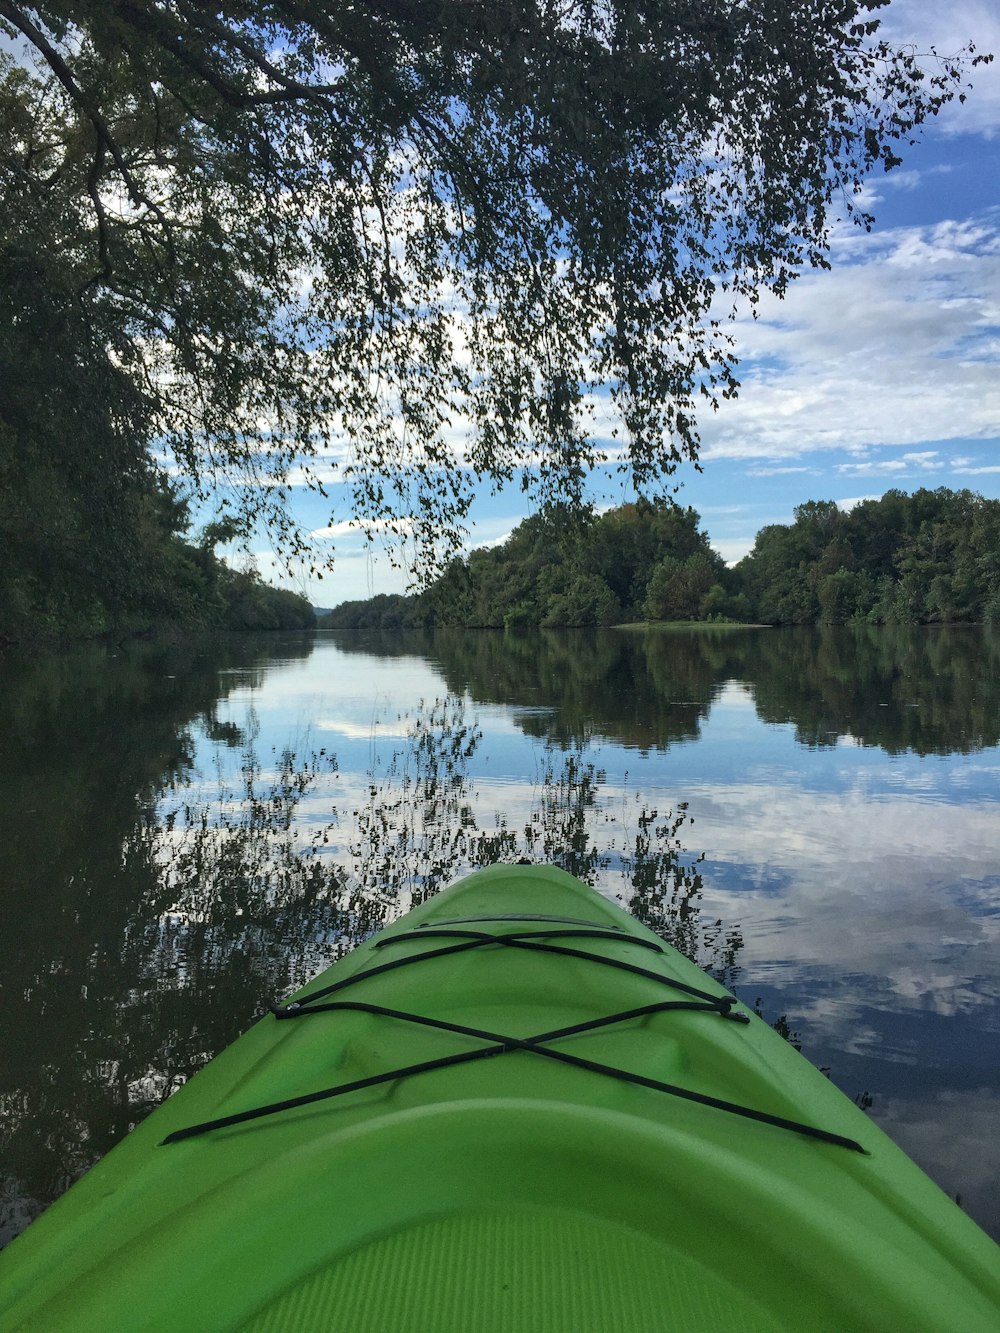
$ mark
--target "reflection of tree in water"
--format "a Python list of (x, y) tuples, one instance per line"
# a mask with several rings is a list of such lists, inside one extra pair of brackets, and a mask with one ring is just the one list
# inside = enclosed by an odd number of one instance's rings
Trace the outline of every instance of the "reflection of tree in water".
[(738, 956), (743, 946), (743, 936), (738, 926), (724, 924), (721, 918), (703, 920), (701, 909), (703, 882), (696, 866), (704, 857), (699, 855), (694, 865), (685, 864), (678, 855), (678, 833), (687, 819), (686, 804), (680, 803), (677, 810), (661, 820), (657, 811), (641, 811), (632, 851), (625, 857), (626, 873), (633, 887), (628, 905), (633, 914), (669, 943), (729, 987), (733, 985), (739, 972)]
[(742, 939), (738, 930), (701, 917), (702, 878), (685, 854), (678, 834), (687, 821), (686, 806), (664, 817), (632, 798), (636, 828), (631, 832), (616, 807), (631, 800), (627, 793), (606, 794), (606, 775), (575, 750), (547, 749), (527, 814), (516, 827), (502, 810), (485, 809), (469, 770), (483, 738), (478, 725), (467, 722), (462, 702), (445, 698), (409, 717), (409, 742), (392, 753), (379, 782), (373, 782), (366, 805), (357, 814), (358, 841), (353, 845), (354, 871), (367, 897), (384, 898), (387, 915), (431, 896), (468, 869), (501, 861), (555, 864), (589, 884), (625, 900), (635, 915), (663, 938), (721, 978), (734, 978)]
[(817, 748), (835, 745), (842, 736), (849, 736), (863, 745), (877, 745), (890, 754), (911, 752), (919, 755), (969, 753), (1000, 743), (1000, 638), (995, 629), (973, 626), (858, 626), (784, 630), (760, 635), (756, 665), (748, 674), (759, 716), (768, 723), (793, 723), (799, 742)]
[(995, 626), (876, 626), (862, 625), (770, 629), (706, 628), (691, 632), (543, 631), (517, 636), (494, 632), (441, 631), (396, 637), (337, 634), (342, 651), (415, 652), (435, 663), (453, 694), (468, 690), (477, 701), (507, 704), (524, 732), (556, 744), (581, 747), (594, 735), (605, 735), (626, 746), (653, 750), (696, 738), (719, 692), (731, 680), (747, 686), (763, 722), (794, 725), (798, 741), (815, 749), (836, 745), (842, 736), (895, 753), (938, 754), (967, 753), (1000, 743), (1000, 634)]
[[(553, 863), (629, 901), (638, 915), (667, 938), (718, 971), (733, 973), (740, 937), (700, 918), (701, 877), (685, 862), (678, 836), (684, 813), (665, 820), (637, 805), (637, 831), (629, 845), (613, 823), (603, 775), (576, 752), (548, 751), (526, 815), (513, 827), (499, 810), (487, 809), (470, 773), (483, 735), (455, 700), (445, 699), (410, 716), (408, 737), (371, 781), (366, 798), (354, 813), (354, 837), (344, 846), (334, 801), (340, 806), (336, 760), (325, 754), (273, 753), (266, 770), (253, 735), (218, 734), (221, 745), (242, 744), (240, 777), (199, 800), (176, 765), (171, 771), (172, 792), (156, 811), (148, 802), (108, 827), (98, 875), (86, 884), (87, 915), (50, 921), (49, 932), (31, 940), (9, 1005), (13, 1040), (0, 1085), (5, 1155), (16, 1173), (0, 1205), (0, 1234), (11, 1235), (174, 1088), (243, 1030), (269, 999), (286, 993), (411, 903), (430, 896), (472, 866), (524, 858)], [(314, 828), (308, 814), (322, 801), (324, 816)]]
[[(0, 1180), (0, 1238), (19, 1228), (38, 1207), (111, 1146), (181, 1073), (232, 1038), (246, 1023), (248, 1011), (239, 1004), (241, 959), (227, 954), (198, 990), (190, 982), (202, 956), (194, 946), (179, 958), (168, 928), (174, 891), (164, 867), (157, 804), (165, 788), (182, 790), (189, 781), (194, 757), (193, 724), (218, 733), (221, 745), (241, 742), (217, 717), (216, 706), (229, 685), (259, 682), (277, 648), (284, 657), (308, 655), (309, 644), (244, 638), (139, 646), (118, 655), (98, 646), (26, 660), (6, 658), (0, 705), (0, 917), (0, 971), (4, 1017), (0, 1043), (0, 1156), (18, 1178), (9, 1190)], [(259, 977), (245, 984), (259, 994)]]
[(544, 630), (514, 636), (496, 632), (443, 630), (395, 637), (390, 646), (384, 635), (338, 634), (335, 642), (344, 651), (400, 653), (404, 649), (428, 658), (442, 674), (450, 694), (460, 696), (467, 691), (475, 701), (498, 703), (513, 708), (518, 725), (525, 733), (559, 746), (582, 747), (595, 735), (612, 736), (626, 746), (646, 750), (696, 738), (721, 684), (733, 674), (740, 657), (735, 644), (756, 638), (754, 630), (727, 629), (689, 634), (656, 634)]
[(386, 919), (398, 912), (401, 891), (415, 904), (432, 896), (454, 878), (456, 868), (480, 863), (479, 854), (491, 839), (497, 853), (492, 859), (507, 859), (508, 837), (501, 824), (489, 835), (479, 828), (472, 807), (473, 792), (467, 769), (483, 738), (479, 726), (466, 721), (463, 703), (446, 698), (403, 718), (409, 728), (406, 743), (395, 750), (379, 773), (372, 773), (366, 804), (356, 812), (357, 836), (350, 848), (359, 895), (371, 904), (382, 903)]
[(600, 793), (606, 774), (589, 763), (584, 763), (579, 753), (555, 753), (550, 750), (547, 754), (541, 781), (541, 787), (523, 831), (524, 857), (537, 863), (557, 865), (586, 883), (597, 887), (602, 873), (610, 864), (610, 853), (599, 851), (593, 826), (601, 812)]

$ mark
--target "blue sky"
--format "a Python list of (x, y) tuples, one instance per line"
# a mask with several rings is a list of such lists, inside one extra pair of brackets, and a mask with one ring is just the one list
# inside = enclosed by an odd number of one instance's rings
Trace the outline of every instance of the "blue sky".
[[(763, 524), (791, 521), (794, 506), (810, 499), (832, 499), (843, 505), (893, 488), (965, 487), (1000, 498), (1000, 7), (992, 0), (955, 0), (945, 9), (938, 0), (895, 0), (882, 14), (884, 34), (921, 52), (955, 53), (969, 40), (998, 58), (976, 72), (967, 103), (949, 106), (895, 172), (868, 181), (864, 202), (877, 217), (872, 234), (846, 223), (834, 233), (832, 272), (809, 271), (781, 302), (765, 298), (756, 321), (746, 316), (734, 325), (742, 386), (738, 399), (701, 418), (702, 473), (688, 466), (677, 472), (678, 500), (697, 509), (714, 547), (730, 562), (746, 554)], [(407, 574), (340, 524), (330, 533), (328, 503), (297, 490), (293, 507), (302, 524), (336, 546), (336, 571), (322, 580), (282, 573), (268, 548), (254, 553), (262, 576), (305, 593), (317, 606), (406, 588)], [(527, 514), (524, 497), (514, 489), (497, 497), (483, 497), (473, 511), (469, 546), (497, 543)], [(596, 497), (605, 504), (630, 498), (611, 489)]]

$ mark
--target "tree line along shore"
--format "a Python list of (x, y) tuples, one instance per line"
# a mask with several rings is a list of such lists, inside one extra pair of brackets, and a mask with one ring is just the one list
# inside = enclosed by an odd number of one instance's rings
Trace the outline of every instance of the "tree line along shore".
[(15, 459), (0, 460), (0, 529), (5, 553), (0, 558), (0, 647), (107, 637), (122, 638), (149, 633), (188, 633), (209, 630), (292, 630), (312, 628), (317, 618), (308, 599), (266, 584), (254, 569), (234, 570), (216, 554), (216, 546), (236, 534), (225, 520), (209, 524), (195, 539), (188, 536), (189, 508), (173, 487), (150, 467), (137, 464), (113, 474), (102, 457), (93, 458), (80, 451), (72, 458), (73, 467), (41, 450), (28, 467), (17, 467)]
[(604, 626), (645, 621), (788, 624), (900, 624), (1000, 622), (1000, 503), (967, 490), (938, 489), (906, 494), (896, 489), (842, 511), (834, 501), (808, 501), (795, 509), (793, 523), (767, 525), (757, 535), (752, 551), (731, 568), (712, 548), (695, 511), (666, 501), (639, 501), (599, 514), (554, 510), (529, 517), (498, 547), (475, 550), (451, 562), (444, 574), (420, 592), (344, 602), (318, 621), (321, 628), (346, 629), (450, 626), (496, 628)]

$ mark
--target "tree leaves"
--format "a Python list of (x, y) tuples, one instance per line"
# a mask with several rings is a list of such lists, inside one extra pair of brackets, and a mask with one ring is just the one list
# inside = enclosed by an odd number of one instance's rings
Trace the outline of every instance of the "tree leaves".
[(242, 0), (214, 8), (185, 0), (0, 0), (0, 30), (15, 40), (18, 56), (1, 58), (0, 97), (9, 110), (0, 144), (1, 248), (37, 266), (57, 299), (87, 321), (95, 341), (148, 399), (145, 446), (169, 454), (207, 494), (226, 486), (246, 531), (263, 525), (288, 557), (311, 550), (290, 509), (291, 486), (346, 483), (347, 515), (368, 532), (395, 535), (427, 574), (457, 546), (476, 485), (520, 477), (541, 503), (582, 502), (586, 475), (610, 453), (594, 418), (595, 403), (611, 403), (621, 441), (613, 455), (640, 491), (654, 491), (681, 461), (698, 459), (697, 406), (734, 393), (737, 368), (719, 304), (784, 290), (803, 265), (826, 265), (829, 228), (874, 165), (896, 166), (897, 150), (962, 87), (963, 60), (928, 62), (878, 41), (873, 1), (821, 7), (805, 0), (708, 6), (689, 0), (571, 0), (559, 7), (530, 0), (449, 0), (357, 6), (344, 0)]
[(1000, 573), (1000, 503), (966, 490), (941, 489), (920, 488), (910, 496), (892, 488), (879, 499), (864, 499), (845, 514), (833, 501), (811, 501), (795, 508), (793, 526), (771, 525), (758, 533), (753, 551), (736, 567), (735, 574), (750, 598), (754, 614), (766, 622), (803, 624), (860, 622), (910, 624), (997, 621), (995, 591)]

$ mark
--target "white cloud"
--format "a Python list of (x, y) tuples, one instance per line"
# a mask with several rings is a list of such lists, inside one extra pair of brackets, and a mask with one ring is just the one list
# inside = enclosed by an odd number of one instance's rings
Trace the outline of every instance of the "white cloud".
[(317, 482), (322, 485), (331, 485), (343, 481), (341, 465), (321, 458), (316, 458), (290, 470), (284, 483), (291, 487), (302, 487), (313, 486)]
[(499, 535), (491, 538), (474, 541), (465, 544), (462, 549), (467, 552), (469, 551), (491, 549), (502, 546), (511, 536), (512, 529), (508, 529)]
[(851, 476), (872, 476), (904, 473), (938, 471), (945, 467), (945, 462), (937, 451), (904, 452), (899, 458), (883, 459), (869, 459), (854, 463), (837, 464), (837, 472), (842, 475)]
[[(844, 236), (836, 242), (833, 271), (807, 274), (794, 284), (785, 300), (764, 299), (758, 320), (743, 316), (735, 327), (744, 383), (739, 398), (702, 423), (703, 459), (772, 459), (782, 467), (816, 450), (920, 445), (929, 440), (992, 438), (1000, 432), (1000, 377), (997, 373), (997, 329), (1000, 324), (1000, 215), (983, 220), (894, 229), (876, 236)], [(886, 471), (927, 470), (922, 450), (887, 465)]]
[(760, 477), (766, 477), (804, 473), (811, 471), (806, 465), (791, 465), (787, 466), (755, 467), (747, 469), (749, 475)]
[(406, 569), (393, 567), (385, 555), (363, 545), (363, 538), (355, 533), (356, 543), (354, 550), (338, 547), (333, 571), (320, 574), (311, 572), (303, 565), (290, 574), (283, 563), (271, 550), (256, 550), (252, 554), (257, 570), (265, 582), (294, 591), (307, 598), (314, 606), (331, 607), (345, 601), (366, 599), (378, 593), (405, 593), (411, 578)]
[(352, 535), (358, 531), (355, 524), (345, 521), (311, 530), (310, 536), (315, 539), (324, 540), (339, 536)]
[(732, 538), (720, 538), (712, 537), (710, 545), (722, 558), (727, 565), (731, 566), (737, 563), (748, 554), (753, 544), (753, 538), (736, 537)]
[[(323, 540), (339, 537), (351, 537), (357, 542), (365, 541), (361, 523), (357, 520), (344, 520), (312, 530), (309, 535), (314, 539)], [(414, 527), (412, 522), (400, 520), (391, 526), (385, 521), (375, 520), (367, 524), (372, 532), (390, 534), (395, 538), (401, 531), (412, 532)]]

